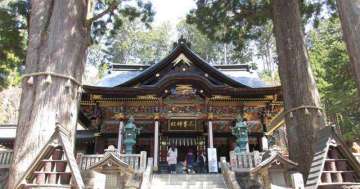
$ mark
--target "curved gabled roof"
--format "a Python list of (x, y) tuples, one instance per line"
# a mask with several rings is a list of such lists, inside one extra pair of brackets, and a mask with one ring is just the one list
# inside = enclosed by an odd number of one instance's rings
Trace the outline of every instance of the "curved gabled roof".
[(171, 53), (159, 62), (153, 65), (142, 71), (136, 70), (119, 71), (109, 75), (97, 84), (97, 87), (131, 87), (148, 79), (155, 73), (159, 72), (164, 68), (173, 62), (176, 58), (182, 54), (184, 55), (196, 66), (213, 77), (218, 79), (230, 86), (236, 87), (247, 88), (261, 88), (272, 87), (268, 85), (257, 76), (257, 74), (251, 73), (243, 70), (219, 69), (209, 64), (188, 47), (184, 41), (179, 40), (178, 45), (173, 49)]

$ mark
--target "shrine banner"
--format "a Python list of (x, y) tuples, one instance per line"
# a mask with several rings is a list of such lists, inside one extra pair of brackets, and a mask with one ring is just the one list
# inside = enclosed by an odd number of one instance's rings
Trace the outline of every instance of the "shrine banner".
[(209, 173), (217, 173), (218, 171), (218, 165), (217, 156), (217, 152), (216, 148), (207, 148), (208, 156), (208, 165)]

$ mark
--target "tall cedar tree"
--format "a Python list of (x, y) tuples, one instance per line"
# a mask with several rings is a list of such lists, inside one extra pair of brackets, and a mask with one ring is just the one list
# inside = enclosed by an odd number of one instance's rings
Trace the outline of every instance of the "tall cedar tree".
[[(302, 19), (307, 20), (313, 15), (318, 15), (321, 7), (321, 3), (307, 4), (302, 0), (275, 0), (269, 1), (265, 0), (253, 1), (249, 0), (241, 1), (223, 1), (221, 0), (211, 1), (197, 0), (197, 9), (191, 11), (187, 19), (189, 23), (195, 23), (202, 32), (206, 34), (212, 39), (228, 42), (232, 42), (238, 46), (239, 50), (243, 48), (247, 40), (254, 40), (262, 33), (262, 28), (269, 20), (273, 21), (277, 50), (279, 61), (279, 71), (284, 97), (285, 111), (304, 105), (317, 106), (321, 106), (318, 92), (309, 63), (307, 52), (304, 42), (304, 38), (302, 26)], [(289, 145), (289, 154), (291, 159), (299, 163), (300, 170), (306, 178), (309, 170), (311, 160), (313, 156), (313, 150), (312, 145), (317, 138), (316, 134), (319, 129), (325, 126), (325, 115), (317, 113), (317, 110), (309, 109), (309, 114), (305, 114), (304, 108), (293, 112), (293, 119), (286, 115), (286, 121)]]
[[(81, 82), (84, 69), (87, 47), (90, 45), (91, 37), (95, 34), (91, 31), (96, 31), (96, 34), (104, 34), (106, 25), (102, 19), (103, 15), (110, 15), (107, 20), (117, 16), (113, 25), (117, 28), (122, 17), (127, 16), (132, 18), (136, 17), (140, 17), (143, 22), (151, 21), (152, 16), (151, 5), (143, 4), (139, 1), (136, 7), (125, 6), (121, 9), (118, 9), (120, 1), (98, 1), (95, 8), (100, 12), (92, 17), (87, 18), (88, 3), (97, 1), (85, 0), (32, 0), (29, 31), (29, 39), (26, 60), (26, 73), (51, 72), (70, 76)], [(33, 84), (29, 84), (25, 78), (22, 82), (22, 93), (19, 112), (19, 118), (15, 143), (13, 161), (10, 170), (9, 183), (8, 188), (12, 189), (16, 186), (38, 154), (55, 130), (55, 123), (59, 123), (72, 134), (68, 139), (74, 143), (80, 94), (79, 87), (76, 83), (72, 82), (69, 88), (67, 85), (67, 79), (56, 77), (52, 77), (52, 83), (46, 82), (46, 76), (42, 75), (34, 77)], [(93, 23), (98, 23), (96, 27)]]
[(351, 66), (352, 64), (354, 78), (356, 81), (358, 90), (360, 95), (360, 0), (337, 0), (337, 5), (341, 21), (344, 38), (350, 58)]
[[(279, 59), (279, 72), (284, 98), (285, 110), (289, 110), (303, 105), (307, 105), (321, 107), (320, 98), (310, 66), (307, 51), (304, 42), (304, 37), (301, 26), (301, 18), (299, 8), (299, 4), (297, 0), (273, 0), (273, 14), (274, 32), (276, 40), (277, 51)], [(325, 116), (322, 114), (318, 114), (316, 110), (309, 110), (308, 116), (303, 108), (293, 113), (294, 117), (286, 116), (286, 121), (288, 137), (290, 159), (298, 162), (300, 171), (304, 174), (304, 178), (307, 178), (308, 171), (313, 157), (313, 145), (317, 138), (317, 131), (325, 126)]]

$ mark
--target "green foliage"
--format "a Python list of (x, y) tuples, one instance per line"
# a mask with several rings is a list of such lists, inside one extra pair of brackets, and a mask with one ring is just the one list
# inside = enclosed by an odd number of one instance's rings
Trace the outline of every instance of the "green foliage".
[(26, 39), (26, 31), (24, 28), (25, 23), (22, 18), (20, 14), (26, 14), (25, 8), (26, 2), (24, 1), (19, 1), (15, 2), (10, 2), (0, 7), (0, 90), (9, 85), (16, 85), (20, 83), (19, 76), (19, 71), (20, 67), (24, 62), (25, 57)]
[[(111, 39), (110, 48), (105, 52), (111, 57), (108, 62), (127, 64), (152, 64), (157, 62), (167, 55), (172, 48), (171, 39), (171, 28), (168, 23), (164, 23), (158, 26), (151, 28), (147, 28), (138, 20), (131, 21), (129, 20), (124, 20), (121, 28), (117, 29), (116, 32)], [(178, 33), (186, 38), (191, 44), (192, 49), (208, 62), (216, 64), (221, 64), (250, 63), (252, 54), (251, 52), (239, 51), (235, 51), (235, 47), (230, 44), (226, 44), (212, 41), (198, 30), (195, 26), (187, 23), (183, 20), (178, 23), (176, 27)]]
[(345, 45), (342, 39), (342, 35), (341, 31), (340, 22), (338, 18), (335, 17), (321, 22), (318, 29), (315, 29), (310, 32), (310, 41), (309, 56), (323, 103), (326, 109), (327, 115), (330, 120), (340, 126), (344, 136), (348, 139), (360, 138), (360, 100), (357, 94), (356, 86), (351, 74), (351, 68), (349, 63), (349, 59)]
[[(196, 24), (199, 30), (213, 40), (229, 43), (231, 42), (236, 46), (238, 50), (242, 50), (247, 47), (249, 40), (256, 40), (262, 33), (263, 28), (272, 18), (272, 13), (271, 0), (230, 0), (226, 1), (222, 0), (214, 0), (210, 1), (202, 0), (197, 0), (197, 9), (192, 10), (188, 16), (187, 21), (192, 24)], [(304, 23), (306, 23), (312, 18), (314, 18), (314, 23), (318, 23), (317, 21), (320, 14), (320, 11), (324, 5), (327, 5), (327, 0), (312, 1), (300, 0), (301, 10), (304, 19)]]
[(241, 51), (237, 51), (232, 43), (223, 43), (212, 40), (202, 33), (197, 29), (196, 25), (187, 23), (186, 20), (182, 20), (176, 26), (178, 33), (186, 39), (191, 43), (191, 48), (203, 58), (207, 61), (213, 64), (238, 64), (242, 63), (243, 64), (250, 63), (252, 56), (252, 52), (248, 49)]
[(170, 39), (170, 28), (169, 24), (164, 24), (157, 27), (152, 28), (148, 28), (144, 27), (140, 21), (136, 20), (132, 21), (124, 20), (121, 28), (118, 29), (116, 33), (111, 40), (112, 40), (111, 47), (108, 51), (111, 58), (111, 62), (125, 64), (152, 64), (158, 61), (162, 58), (169, 52), (171, 48)]
[(137, 20), (144, 24), (146, 27), (150, 27), (150, 23), (153, 21), (153, 17), (155, 13), (152, 9), (152, 5), (151, 2), (144, 3), (143, 0), (132, 1), (126, 0), (96, 0), (95, 9), (95, 15), (107, 10), (110, 7), (115, 5), (117, 8), (111, 11), (100, 19), (93, 22), (92, 29), (92, 36), (93, 42), (97, 43), (104, 39), (106, 40), (109, 37), (111, 37), (117, 33), (119, 29), (123, 26), (124, 22)]

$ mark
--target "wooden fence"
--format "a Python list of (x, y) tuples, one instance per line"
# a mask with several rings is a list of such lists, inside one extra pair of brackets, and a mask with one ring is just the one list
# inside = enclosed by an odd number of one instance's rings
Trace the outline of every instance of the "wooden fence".
[(230, 151), (230, 165), (232, 170), (236, 172), (238, 172), (249, 171), (250, 169), (255, 167), (261, 162), (262, 158), (263, 152), (255, 151), (253, 152), (236, 154), (234, 151)]

